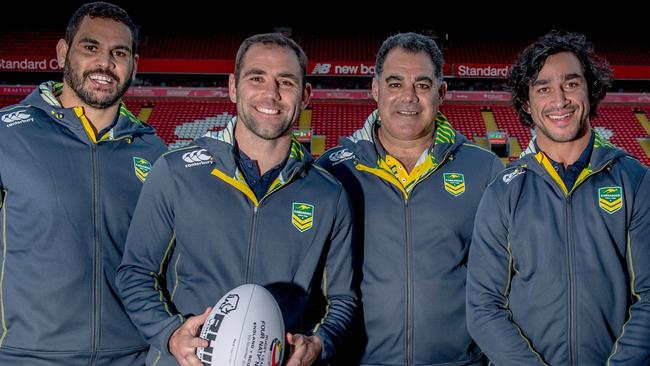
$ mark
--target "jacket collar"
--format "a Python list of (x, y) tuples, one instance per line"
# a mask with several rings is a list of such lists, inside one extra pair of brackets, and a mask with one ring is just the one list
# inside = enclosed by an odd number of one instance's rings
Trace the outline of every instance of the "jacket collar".
[[(604, 165), (617, 158), (628, 155), (627, 153), (613, 145), (608, 141), (600, 137), (596, 131), (592, 129), (592, 133), (594, 138), (590, 161), (586, 169), (592, 170), (600, 170)], [(522, 152), (519, 159), (509, 165), (520, 165), (537, 166), (540, 164), (532, 164), (533, 161), (538, 160), (537, 155), (538, 157), (541, 152), (537, 150), (536, 137), (533, 137), (529, 143), (527, 148)]]
[[(236, 162), (235, 153), (236, 146), (234, 133), (238, 117), (234, 116), (228, 123), (225, 128), (219, 131), (208, 131), (205, 136), (196, 140), (195, 143), (199, 146), (207, 150), (212, 156), (215, 163), (215, 168), (221, 171), (228, 176), (236, 180), (245, 181), (241, 172)], [(271, 190), (278, 184), (286, 184), (295, 174), (306, 170), (313, 160), (311, 156), (301, 143), (292, 136), (290, 150), (286, 163), (275, 182), (271, 186)]]
[[(378, 143), (377, 130), (381, 124), (379, 116), (378, 110), (374, 110), (369, 116), (364, 123), (363, 127), (355, 132), (349, 137), (342, 137), (340, 140), (340, 145), (355, 153), (359, 161), (370, 167), (377, 167), (380, 159), (385, 159), (386, 153), (380, 143)], [(435, 122), (436, 126), (432, 145), (428, 149), (429, 154), (433, 157), (434, 163), (442, 162), (448, 155), (456, 150), (462, 143), (466, 142), (466, 138), (452, 127), (446, 116), (439, 111), (435, 117)]]
[[(59, 82), (49, 81), (41, 84), (29, 95), (26, 97), (25, 102), (30, 105), (43, 111), (53, 119), (69, 128), (75, 132), (79, 131), (85, 134), (75, 108), (63, 108), (57, 98), (62, 93), (63, 87), (63, 83)], [(118, 139), (122, 137), (138, 134), (155, 134), (154, 129), (139, 120), (129, 111), (124, 103), (120, 100), (119, 112), (115, 125), (99, 140), (109, 140)]]

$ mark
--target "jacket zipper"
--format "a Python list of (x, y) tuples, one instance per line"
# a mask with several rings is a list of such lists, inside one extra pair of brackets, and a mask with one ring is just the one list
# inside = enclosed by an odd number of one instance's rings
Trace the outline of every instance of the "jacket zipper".
[(93, 335), (91, 357), (90, 365), (95, 365), (96, 361), (97, 351), (99, 347), (100, 335), (100, 321), (101, 287), (100, 285), (102, 256), (100, 231), (100, 212), (99, 189), (99, 182), (97, 160), (97, 144), (91, 144), (92, 164), (92, 186), (93, 214), (94, 236), (95, 251), (94, 256), (94, 283), (93, 328)]
[(268, 192), (261, 198), (257, 204), (254, 203), (253, 214), (252, 221), (251, 222), (249, 235), (250, 239), (248, 249), (248, 257), (246, 275), (245, 280), (247, 281), (244, 283), (251, 283), (253, 278), (253, 274), (254, 250), (256, 237), (255, 235), (257, 223), (258, 210), (263, 201), (271, 194), (275, 192), (290, 183), (293, 179), (299, 169), (294, 169), (294, 170), (288, 179), (284, 184), (280, 185)]
[(574, 267), (574, 246), (572, 241), (571, 224), (572, 226), (571, 213), (571, 197), (570, 195), (565, 198), (566, 229), (567, 251), (567, 261), (569, 281), (569, 294), (568, 303), (569, 309), (569, 334), (570, 338), (569, 345), (569, 357), (571, 365), (576, 365), (576, 361), (575, 358), (577, 354), (576, 349), (576, 327), (575, 322), (576, 316), (575, 293), (576, 289)]
[(412, 271), (411, 254), (412, 250), (409, 232), (410, 230), (410, 218), (409, 214), (408, 197), (404, 202), (405, 238), (405, 251), (406, 273), (407, 278), (405, 287), (406, 291), (406, 300), (405, 315), (406, 319), (405, 350), (405, 365), (411, 365), (413, 356), (412, 343), (412, 334), (413, 330), (412, 323), (412, 313), (411, 308), (413, 303), (412, 298), (413, 289), (412, 288)]
[(253, 216), (251, 221), (250, 230), (250, 236), (249, 234), (250, 239), (248, 249), (248, 260), (245, 280), (245, 283), (251, 283), (252, 279), (253, 271), (254, 250), (255, 236), (255, 232), (257, 220), (257, 214), (259, 206), (254, 204), (253, 212)]
[[(405, 249), (406, 273), (407, 277), (406, 282), (406, 310), (405, 314), (406, 320), (405, 351), (405, 365), (414, 365), (413, 356), (413, 321), (412, 308), (414, 303), (412, 298), (413, 294), (412, 268), (411, 253), (412, 255), (410, 228), (410, 214), (408, 201), (409, 201), (407, 196), (404, 200), (405, 226)], [(438, 164), (425, 175), (419, 178), (410, 191), (409, 196), (420, 182), (427, 178), (436, 171), (438, 170), (451, 154), (449, 153), (442, 158), (440, 163)]]
[(569, 282), (569, 333), (570, 339), (569, 346), (569, 353), (570, 365), (578, 365), (577, 356), (577, 328), (576, 324), (577, 312), (576, 302), (575, 263), (575, 248), (573, 244), (572, 225), (572, 194), (576, 189), (580, 185), (589, 178), (610, 166), (611, 160), (602, 165), (599, 169), (588, 174), (581, 181), (576, 181), (565, 197), (566, 230), (567, 250), (567, 259)]

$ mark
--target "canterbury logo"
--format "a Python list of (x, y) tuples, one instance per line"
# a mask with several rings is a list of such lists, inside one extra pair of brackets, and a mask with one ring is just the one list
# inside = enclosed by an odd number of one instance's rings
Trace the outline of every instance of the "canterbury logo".
[(344, 149), (334, 153), (329, 156), (329, 160), (334, 164), (331, 165), (335, 165), (346, 160), (348, 160), (354, 157), (354, 153), (351, 152), (346, 149)]
[(1, 120), (6, 123), (8, 127), (25, 122), (29, 122), (34, 121), (30, 114), (29, 114), (24, 110), (20, 110), (11, 113), (5, 114), (0, 117)]
[(202, 149), (198, 150), (194, 150), (186, 153), (182, 155), (182, 159), (187, 163), (184, 167), (190, 167), (194, 166), (207, 164), (211, 164), (211, 156), (208, 154), (206, 149)]
[(519, 175), (524, 173), (524, 171), (519, 169), (515, 169), (514, 171), (503, 176), (502, 179), (506, 184), (509, 184), (513, 179)]

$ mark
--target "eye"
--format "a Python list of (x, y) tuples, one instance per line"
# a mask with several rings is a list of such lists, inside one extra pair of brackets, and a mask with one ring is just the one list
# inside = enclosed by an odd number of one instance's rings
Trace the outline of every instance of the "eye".
[(263, 82), (263, 78), (259, 76), (252, 76), (248, 79), (251, 81), (257, 83), (259, 83)]
[(422, 90), (426, 91), (427, 90), (431, 89), (431, 85), (424, 83), (418, 83), (417, 85), (416, 83), (416, 88)]
[(391, 82), (387, 84), (389, 88), (398, 88), (402, 85), (399, 83), (395, 82)]
[(117, 50), (113, 51), (113, 56), (117, 58), (123, 58), (128, 56), (127, 52), (120, 50)]
[(280, 80), (279, 83), (281, 86), (290, 87), (294, 86), (294, 84), (291, 80), (287, 79), (282, 79), (284, 80)]
[(97, 46), (93, 45), (87, 45), (83, 46), (85, 50), (86, 50), (90, 52), (95, 52), (98, 48)]
[(573, 89), (577, 88), (581, 86), (581, 83), (576, 81), (571, 81), (567, 83), (567, 88)]
[(536, 90), (537, 93), (541, 94), (545, 94), (549, 93), (550, 89), (551, 88), (545, 87), (541, 87)]

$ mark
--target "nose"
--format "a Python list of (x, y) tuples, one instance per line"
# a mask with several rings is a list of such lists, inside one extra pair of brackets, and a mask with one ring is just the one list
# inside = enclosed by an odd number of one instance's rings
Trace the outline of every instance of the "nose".
[(570, 102), (566, 95), (566, 92), (561, 88), (555, 88), (552, 93), (552, 104), (556, 107), (562, 107), (566, 106)]
[(114, 69), (116, 65), (114, 61), (114, 59), (113, 54), (109, 51), (105, 51), (101, 52), (98, 52), (97, 59), (97, 65), (99, 68), (106, 69)]
[(407, 87), (403, 88), (402, 97), (403, 101), (408, 103), (412, 103), (420, 101), (419, 100), (415, 88), (415, 86), (410, 86), (412, 87)]
[(263, 90), (264, 95), (269, 97), (273, 100), (277, 100), (281, 99), (280, 92), (279, 94), (280, 87), (278, 83), (279, 82), (272, 81), (274, 82), (270, 82), (264, 83)]

